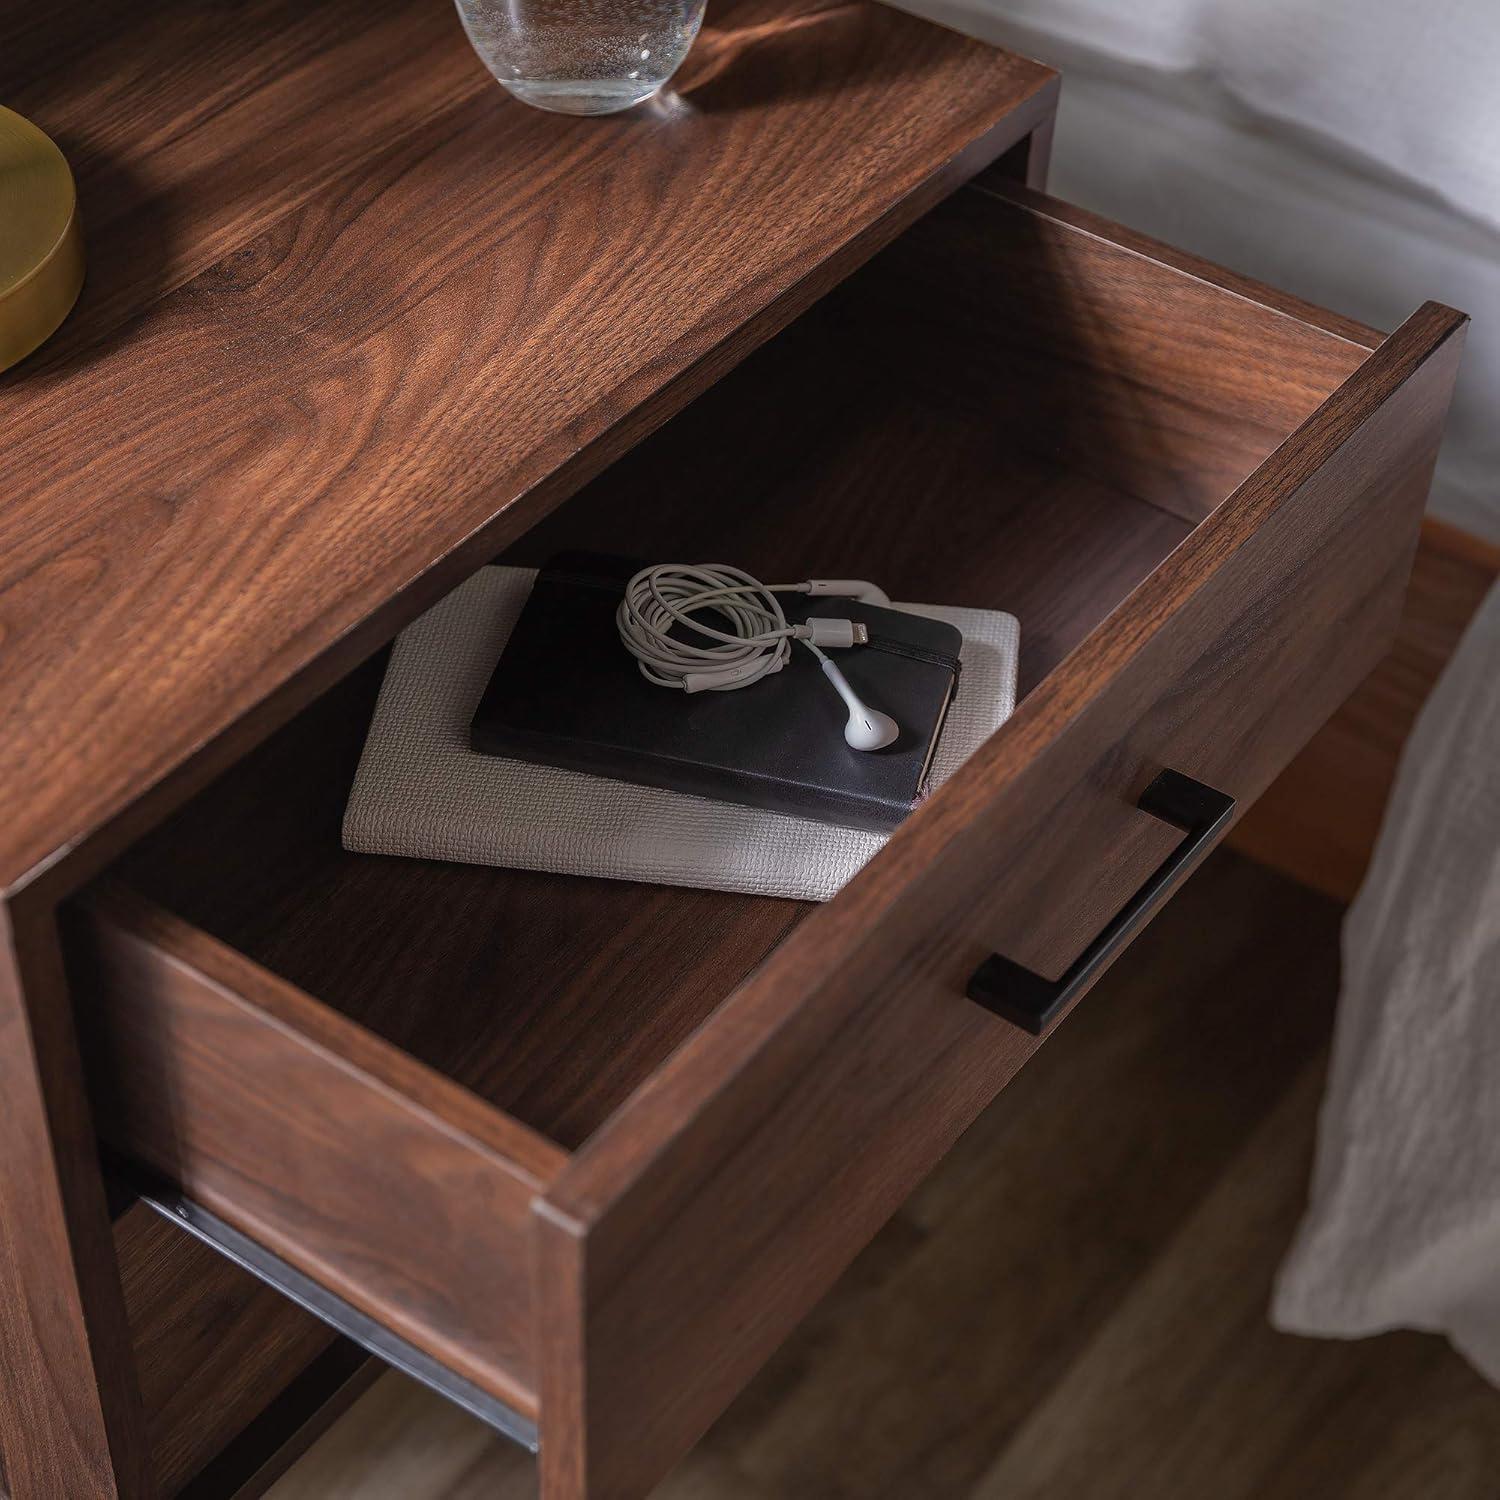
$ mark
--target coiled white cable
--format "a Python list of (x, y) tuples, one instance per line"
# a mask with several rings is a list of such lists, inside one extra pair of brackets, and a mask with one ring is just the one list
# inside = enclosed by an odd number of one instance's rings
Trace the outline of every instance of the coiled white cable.
[[(617, 627), (622, 641), (649, 682), (690, 691), (741, 689), (782, 668), (790, 657), (792, 639), (811, 639), (811, 628), (790, 626), (775, 592), (806, 591), (806, 585), (764, 585), (744, 570), (723, 564), (661, 564), (641, 570), (630, 579), (617, 612)], [(677, 626), (695, 639), (677, 639), (670, 633)], [(705, 615), (730, 629), (716, 628)]]
[[(895, 741), (900, 729), (889, 717), (865, 706), (821, 648), (849, 648), (869, 641), (867, 626), (845, 619), (814, 617), (795, 627), (789, 623), (775, 594), (793, 592), (827, 596), (842, 595), (888, 606), (884, 592), (864, 580), (814, 580), (785, 584), (764, 584), (744, 570), (725, 564), (661, 564), (643, 569), (629, 580), (615, 618), (620, 638), (648, 682), (689, 692), (738, 690), (781, 670), (790, 658), (793, 641), (800, 642), (819, 659), (824, 674), (849, 707), (850, 719), (844, 737), (856, 749), (879, 749)], [(692, 639), (673, 638), (672, 630), (691, 633)], [(705, 614), (729, 628), (720, 628), (704, 619)]]

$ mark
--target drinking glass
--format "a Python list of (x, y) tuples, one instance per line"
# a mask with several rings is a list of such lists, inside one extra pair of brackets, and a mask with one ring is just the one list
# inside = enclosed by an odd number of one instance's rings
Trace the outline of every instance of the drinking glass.
[(606, 114), (626, 109), (654, 95), (678, 68), (698, 33), (706, 0), (455, 0), (471, 44), (497, 80), (520, 100), (543, 109), (572, 114)]

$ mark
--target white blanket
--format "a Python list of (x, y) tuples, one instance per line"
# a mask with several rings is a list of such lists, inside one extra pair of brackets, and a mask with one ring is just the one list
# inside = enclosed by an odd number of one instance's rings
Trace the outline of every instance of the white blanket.
[(1288, 1332), (1355, 1337), (1401, 1326), (1442, 1332), (1489, 1378), (1500, 1384), (1500, 588), (1495, 587), (1426, 706), (1408, 743), (1370, 871), (1345, 925), (1343, 982), (1329, 1085), (1322, 1112), (1311, 1203), (1276, 1289), (1272, 1321)]

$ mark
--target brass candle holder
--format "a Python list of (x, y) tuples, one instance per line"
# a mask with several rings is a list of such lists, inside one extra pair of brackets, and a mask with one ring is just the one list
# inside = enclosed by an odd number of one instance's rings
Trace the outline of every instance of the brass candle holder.
[(16, 363), (43, 343), (65, 319), (79, 295), (84, 276), (84, 258), (74, 182), (65, 158), (48, 136), (21, 116), (0, 106), (0, 371)]

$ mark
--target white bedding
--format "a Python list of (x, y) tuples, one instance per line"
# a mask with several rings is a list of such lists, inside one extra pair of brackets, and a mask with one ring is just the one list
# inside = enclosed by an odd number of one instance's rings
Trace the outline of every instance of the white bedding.
[(1500, 690), (1500, 591), (1494, 588), (1425, 708), (1407, 745), (1369, 874), (1344, 926), (1344, 971), (1332, 1066), (1322, 1112), (1310, 1207), (1279, 1279), (1272, 1318), (1287, 1331), (1348, 1337), (1404, 1326), (1442, 1332), (1490, 1379), (1500, 1385)]

